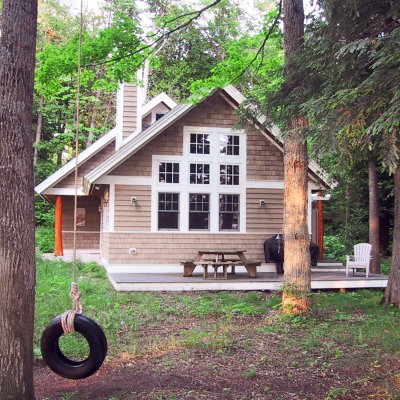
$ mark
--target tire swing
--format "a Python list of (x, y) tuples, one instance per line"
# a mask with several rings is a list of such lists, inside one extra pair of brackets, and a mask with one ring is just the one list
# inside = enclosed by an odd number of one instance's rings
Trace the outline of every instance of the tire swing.
[[(77, 282), (76, 232), (77, 220), (77, 188), (78, 166), (78, 146), (79, 124), (79, 114), (81, 58), (81, 44), (83, 20), (82, 13), (82, 0), (81, 0), (80, 31), (78, 49), (78, 64), (76, 108), (75, 151), (75, 183), (74, 208), (73, 262), (74, 260), (73, 279), (71, 286), (70, 295), (72, 302), (72, 309), (67, 311), (53, 319), (43, 332), (41, 340), (41, 351), (44, 361), (51, 370), (62, 377), (69, 379), (83, 379), (92, 375), (100, 368), (107, 354), (107, 341), (104, 332), (96, 322), (82, 314), (83, 308), (80, 300), (81, 294)], [(76, 332), (81, 334), (87, 341), (89, 348), (89, 355), (84, 360), (77, 360), (67, 357), (60, 348), (59, 339), (65, 334)]]

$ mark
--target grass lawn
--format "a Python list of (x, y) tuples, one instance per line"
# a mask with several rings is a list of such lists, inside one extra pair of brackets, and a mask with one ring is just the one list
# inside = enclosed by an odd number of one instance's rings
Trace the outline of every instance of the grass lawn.
[[(94, 264), (79, 265), (79, 282), (85, 315), (96, 320), (103, 328), (107, 336), (109, 351), (106, 363), (95, 376), (79, 382), (69, 381), (58, 377), (48, 370), (40, 360), (40, 338), (42, 330), (56, 316), (70, 307), (68, 292), (72, 274), (72, 264), (38, 259), (35, 338), (35, 355), (38, 360), (35, 369), (35, 380), (37, 399), (87, 399), (99, 400), (152, 399), (313, 399), (317, 400), (342, 399), (400, 399), (400, 310), (392, 307), (384, 309), (378, 304), (383, 292), (362, 290), (344, 293), (326, 292), (313, 294), (313, 309), (308, 317), (287, 318), (280, 314), (280, 297), (270, 293), (249, 292), (118, 293), (110, 285), (102, 269)], [(64, 336), (61, 345), (67, 355), (83, 357), (87, 351), (85, 344), (75, 334)]]

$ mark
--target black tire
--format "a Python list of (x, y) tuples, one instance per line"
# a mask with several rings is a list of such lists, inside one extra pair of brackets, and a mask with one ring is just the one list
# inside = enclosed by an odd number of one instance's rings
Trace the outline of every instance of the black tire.
[(58, 316), (44, 329), (41, 340), (41, 350), (44, 361), (52, 371), (61, 376), (68, 379), (84, 379), (95, 373), (101, 366), (107, 354), (107, 341), (103, 331), (96, 322), (80, 314), (76, 314), (74, 321), (75, 330), (85, 337), (89, 346), (89, 355), (86, 359), (79, 361), (70, 359), (63, 354), (59, 346), (59, 338), (64, 334), (61, 323), (61, 316)]

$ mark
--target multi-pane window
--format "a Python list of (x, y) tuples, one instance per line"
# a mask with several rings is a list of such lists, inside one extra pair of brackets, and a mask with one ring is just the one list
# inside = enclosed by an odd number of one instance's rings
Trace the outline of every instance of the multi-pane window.
[(209, 230), (210, 210), (210, 203), (209, 205), (210, 195), (208, 194), (189, 194), (189, 230)]
[(158, 229), (163, 230), (161, 229), (170, 230), (175, 230), (179, 229), (179, 193), (158, 193)]
[(220, 184), (223, 185), (239, 185), (239, 165), (235, 165), (221, 164), (220, 167)]
[(193, 134), (190, 134), (190, 154), (210, 154), (210, 134), (195, 133), (191, 133)]
[(237, 135), (221, 135), (220, 138), (220, 154), (229, 155), (239, 155), (239, 136)]
[(179, 163), (165, 162), (160, 162), (159, 165), (159, 182), (162, 183), (179, 183)]
[(190, 184), (209, 184), (210, 182), (210, 165), (208, 164), (196, 163), (191, 163), (190, 166)]
[(239, 230), (239, 222), (240, 218), (239, 205), (239, 194), (219, 194), (219, 230)]

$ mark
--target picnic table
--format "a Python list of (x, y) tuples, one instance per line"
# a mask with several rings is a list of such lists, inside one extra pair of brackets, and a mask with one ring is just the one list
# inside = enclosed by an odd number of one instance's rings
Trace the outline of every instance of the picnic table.
[(218, 279), (218, 268), (222, 267), (223, 271), (222, 278), (227, 280), (228, 276), (228, 267), (231, 267), (231, 274), (235, 275), (235, 267), (242, 264), (247, 270), (249, 277), (254, 278), (256, 277), (256, 267), (261, 265), (261, 261), (249, 260), (246, 258), (244, 254), (247, 250), (235, 249), (199, 249), (193, 260), (186, 260), (181, 262), (184, 266), (184, 272), (183, 276), (187, 277), (192, 275), (195, 268), (199, 265), (203, 267), (203, 277), (208, 279), (208, 268), (210, 267), (214, 269), (213, 277)]

